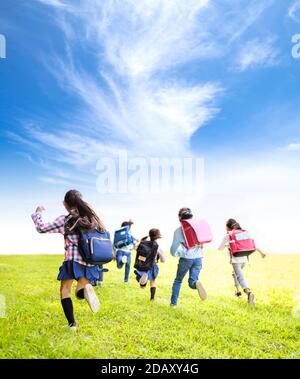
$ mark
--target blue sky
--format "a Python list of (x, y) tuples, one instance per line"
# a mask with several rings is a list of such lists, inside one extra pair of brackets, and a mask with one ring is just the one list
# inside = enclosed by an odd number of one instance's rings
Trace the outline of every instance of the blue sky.
[[(187, 201), (213, 224), (216, 240), (223, 234), (225, 218), (235, 217), (255, 231), (266, 250), (277, 252), (299, 252), (298, 244), (300, 127), (299, 86), (300, 61), (292, 57), (292, 36), (300, 31), (300, 1), (249, 1), (177, 0), (127, 1), (5, 0), (0, 3), (0, 33), (7, 37), (7, 58), (0, 60), (1, 172), (2, 180), (0, 192), (2, 210), (25, 231), (28, 238), (27, 251), (39, 251), (41, 239), (32, 239), (32, 229), (27, 215), (36, 204), (43, 202), (48, 210), (48, 218), (62, 211), (61, 199), (65, 191), (72, 187), (79, 188), (95, 206), (112, 229), (127, 215), (136, 218), (137, 232), (142, 234), (158, 220), (151, 201), (164, 215), (164, 221), (160, 226), (166, 236), (171, 236), (171, 227), (176, 226), (177, 208)], [(171, 156), (199, 156), (205, 159), (205, 197), (170, 196), (160, 202), (150, 196), (102, 195), (96, 191), (96, 163), (99, 158), (114, 156), (117, 150), (126, 148), (132, 156), (158, 157)]]

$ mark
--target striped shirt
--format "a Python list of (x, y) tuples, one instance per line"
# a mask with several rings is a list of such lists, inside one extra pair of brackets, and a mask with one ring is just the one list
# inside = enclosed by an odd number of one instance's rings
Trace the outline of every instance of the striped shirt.
[(67, 261), (74, 261), (79, 263), (85, 266), (93, 266), (83, 261), (78, 248), (79, 237), (75, 234), (69, 235), (65, 235), (65, 223), (68, 216), (64, 215), (58, 216), (53, 222), (43, 223), (42, 216), (40, 212), (36, 212), (31, 216), (36, 228), (39, 233), (59, 233), (64, 235), (64, 247), (65, 251), (64, 260)]

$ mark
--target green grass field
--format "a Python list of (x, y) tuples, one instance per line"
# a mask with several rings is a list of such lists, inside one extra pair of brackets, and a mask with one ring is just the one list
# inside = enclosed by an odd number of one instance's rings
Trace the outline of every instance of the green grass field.
[(104, 285), (95, 289), (101, 299), (101, 310), (97, 315), (92, 314), (86, 303), (73, 299), (78, 330), (73, 334), (68, 330), (59, 299), (59, 284), (56, 280), (57, 272), (62, 260), (62, 256), (0, 256), (0, 294), (6, 298), (6, 317), (0, 318), (0, 358), (300, 358), (300, 315), (299, 311), (300, 301), (299, 295), (300, 271), (300, 256), (292, 255), (269, 255), (264, 261), (258, 255), (252, 258), (246, 274), (256, 298), (257, 307), (253, 309), (248, 306), (245, 297), (240, 300), (233, 296), (231, 269), (226, 254), (207, 250), (201, 277), (209, 296), (206, 302), (200, 301), (197, 292), (188, 288), (187, 277), (183, 285), (177, 309), (170, 309), (169, 302), (172, 282), (176, 271), (177, 259), (170, 257), (167, 264), (160, 264), (156, 304), (151, 305), (149, 301), (149, 288), (140, 289), (132, 274), (129, 286), (123, 285), (123, 271), (118, 271), (114, 264), (107, 265), (111, 272), (105, 274)]

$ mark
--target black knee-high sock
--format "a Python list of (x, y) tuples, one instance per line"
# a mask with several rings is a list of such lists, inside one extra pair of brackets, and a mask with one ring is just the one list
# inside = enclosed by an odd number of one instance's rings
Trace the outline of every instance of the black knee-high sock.
[(80, 298), (80, 300), (85, 298), (84, 295), (84, 288), (83, 288), (79, 290), (78, 290), (76, 294), (76, 296), (79, 300)]
[(150, 290), (151, 295), (151, 299), (149, 300), (154, 300), (156, 291), (156, 287), (151, 287)]
[(73, 306), (71, 298), (65, 298), (61, 300), (62, 308), (63, 306), (64, 313), (68, 321), (70, 327), (71, 326), (75, 326), (76, 324), (74, 317), (73, 308)]

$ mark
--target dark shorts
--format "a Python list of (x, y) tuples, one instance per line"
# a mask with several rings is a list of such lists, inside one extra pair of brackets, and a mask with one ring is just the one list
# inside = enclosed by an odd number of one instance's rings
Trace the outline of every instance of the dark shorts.
[(89, 280), (92, 285), (96, 285), (96, 282), (100, 280), (100, 275), (102, 271), (102, 270), (98, 265), (92, 266), (88, 266), (82, 265), (77, 262), (73, 261), (64, 261), (62, 265), (59, 269), (59, 273), (57, 279), (57, 280), (61, 281), (62, 280), (69, 280), (73, 279), (78, 281), (80, 279), (79, 278), (83, 277)]

